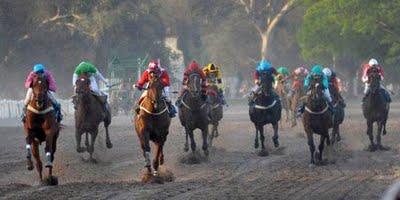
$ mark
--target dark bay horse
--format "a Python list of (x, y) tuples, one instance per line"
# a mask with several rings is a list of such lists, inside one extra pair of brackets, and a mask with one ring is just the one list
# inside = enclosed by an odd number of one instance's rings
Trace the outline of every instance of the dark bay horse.
[[(306, 134), (311, 156), (310, 166), (314, 166), (316, 164), (315, 159), (317, 159), (319, 165), (322, 161), (322, 155), (324, 148), (325, 140), (329, 146), (330, 145), (329, 130), (332, 126), (332, 113), (328, 110), (329, 107), (324, 97), (323, 92), (322, 76), (318, 76), (313, 78), (310, 85), (311, 89), (311, 93), (306, 100), (305, 111), (302, 116), (302, 120), (304, 128)], [(321, 135), (320, 136), (319, 152), (315, 152), (314, 135), (315, 134)]]
[(261, 83), (260, 85), (261, 91), (259, 94), (255, 94), (255, 106), (250, 106), (249, 110), (250, 120), (254, 123), (256, 130), (256, 134), (254, 147), (257, 149), (259, 146), (259, 136), (260, 134), (261, 150), (259, 153), (260, 156), (267, 156), (268, 152), (265, 147), (264, 140), (265, 142), (264, 130), (264, 126), (268, 124), (272, 124), (274, 132), (272, 139), (275, 147), (279, 147), (279, 137), (278, 132), (279, 126), (278, 122), (280, 121), (282, 108), (279, 98), (272, 95), (272, 88), (273, 78), (272, 74), (268, 73), (261, 73)]
[[(381, 79), (377, 69), (371, 69), (371, 73), (369, 73), (368, 78), (370, 81), (370, 89), (369, 93), (366, 97), (362, 105), (363, 114), (367, 122), (367, 134), (369, 137), (371, 143), (368, 148), (369, 151), (383, 150), (387, 150), (387, 147), (382, 146), (381, 141), (381, 134), (386, 135), (386, 122), (388, 118), (389, 108), (389, 103), (385, 100), (383, 92), (381, 88), (380, 83)], [(377, 127), (376, 144), (375, 145), (373, 134), (373, 125), (376, 121), (378, 128)]]
[(329, 85), (329, 89), (330, 93), (332, 96), (332, 103), (335, 109), (335, 112), (333, 116), (333, 127), (331, 135), (331, 138), (332, 144), (341, 140), (340, 131), (340, 125), (343, 123), (345, 115), (345, 103), (343, 99), (340, 94), (340, 92), (334, 85), (330, 83)]
[[(76, 149), (78, 153), (82, 153), (86, 151), (90, 154), (90, 160), (94, 161), (92, 156), (94, 151), (94, 147), (96, 139), (99, 129), (99, 124), (104, 121), (104, 125), (106, 134), (106, 144), (107, 148), (112, 148), (112, 144), (110, 139), (109, 132), (108, 128), (111, 123), (111, 116), (109, 112), (105, 112), (101, 101), (107, 101), (104, 99), (100, 99), (103, 97), (95, 96), (90, 88), (90, 80), (86, 74), (79, 76), (76, 82), (76, 96), (73, 97), (76, 104), (75, 117), (75, 123)], [(81, 138), (84, 133), (85, 135), (85, 144), (86, 148), (81, 147)], [(90, 142), (89, 139), (89, 134), (90, 136)]]
[(141, 147), (143, 151), (143, 155), (145, 159), (145, 166), (147, 169), (148, 175), (152, 175), (151, 162), (151, 152), (150, 141), (152, 141), (154, 145), (155, 151), (153, 162), (153, 168), (154, 170), (153, 175), (157, 177), (159, 170), (159, 166), (164, 164), (164, 155), (163, 148), (166, 141), (169, 133), (169, 129), (171, 121), (168, 111), (167, 104), (165, 100), (162, 96), (163, 86), (158, 76), (151, 72), (151, 76), (149, 82), (148, 89), (146, 90), (143, 98), (139, 100), (140, 109), (136, 115), (134, 119), (135, 129), (140, 142)]
[(58, 185), (58, 179), (52, 175), (53, 164), (57, 141), (60, 129), (60, 124), (56, 121), (55, 112), (48, 95), (49, 85), (44, 74), (39, 74), (34, 77), (32, 84), (33, 97), (28, 104), (27, 109), (26, 119), (24, 123), (24, 128), (26, 135), (26, 144), (32, 146), (32, 149), (27, 149), (27, 166), (28, 170), (33, 170), (33, 163), (31, 159), (31, 153), (36, 161), (36, 168), (39, 174), (40, 181), (43, 181), (42, 172), (43, 169), (39, 151), (39, 146), (42, 142), (46, 142), (45, 151), (46, 161), (45, 166), (48, 170), (47, 184), (52, 185)]
[(211, 132), (209, 136), (209, 143), (210, 147), (212, 144), (212, 140), (220, 135), (219, 134), (218, 128), (219, 122), (223, 117), (223, 108), (222, 101), (219, 96), (218, 93), (219, 88), (215, 85), (210, 85), (207, 91), (208, 101), (210, 104), (210, 124), (212, 125)]
[(206, 101), (202, 96), (201, 78), (199, 74), (194, 72), (189, 75), (187, 86), (188, 85), (187, 91), (183, 93), (181, 102), (181, 106), (179, 106), (179, 118), (182, 125), (185, 129), (186, 137), (185, 147), (184, 150), (187, 151), (189, 150), (189, 146), (188, 139), (190, 136), (192, 154), (196, 152), (196, 145), (193, 132), (196, 129), (200, 129), (202, 133), (202, 138), (203, 142), (202, 147), (205, 155), (208, 156), (209, 155), (208, 144), (208, 126), (209, 122), (208, 117), (208, 112), (209, 108)]

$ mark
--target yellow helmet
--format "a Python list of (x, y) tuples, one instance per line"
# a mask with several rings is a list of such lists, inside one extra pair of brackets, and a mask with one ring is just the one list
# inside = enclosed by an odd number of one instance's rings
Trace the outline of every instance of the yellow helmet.
[(207, 71), (211, 73), (219, 71), (218, 67), (215, 65), (215, 64), (211, 63), (207, 65)]

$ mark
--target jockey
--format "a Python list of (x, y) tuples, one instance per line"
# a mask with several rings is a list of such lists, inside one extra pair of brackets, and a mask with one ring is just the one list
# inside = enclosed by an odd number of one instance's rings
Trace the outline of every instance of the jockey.
[(301, 87), (303, 84), (305, 78), (308, 74), (309, 73), (308, 69), (302, 66), (297, 68), (293, 71), (293, 72), (290, 77), (293, 81), (291, 88), (289, 91), (288, 96), (288, 98), (291, 98), (294, 92), (297, 90), (301, 89)]
[(206, 81), (207, 85), (216, 85), (218, 88), (218, 95), (220, 98), (223, 105), (226, 105), (226, 102), (223, 94), (222, 77), (222, 72), (221, 72), (219, 67), (212, 63), (209, 64), (203, 68), (203, 71), (206, 77)]
[(61, 108), (60, 102), (59, 104), (54, 96), (54, 94), (57, 90), (57, 86), (54, 78), (51, 72), (45, 69), (44, 65), (40, 64), (36, 64), (33, 68), (33, 71), (30, 72), (26, 79), (25, 84), (25, 88), (27, 89), (27, 93), (24, 102), (24, 106), (22, 119), (23, 121), (25, 120), (27, 107), (30, 101), (33, 97), (33, 91), (32, 89), (33, 79), (36, 74), (44, 74), (49, 85), (48, 98), (49, 98), (56, 113), (56, 118), (59, 123), (62, 119)]
[[(255, 86), (250, 94), (249, 99), (249, 104), (250, 106), (254, 104), (254, 101), (255, 95), (260, 93), (260, 89), (261, 89), (260, 85), (261, 83), (261, 79), (260, 74), (263, 73), (270, 73), (272, 78), (273, 83), (274, 82), (274, 78), (273, 77), (277, 75), (277, 72), (275, 68), (270, 65), (272, 64), (268, 61), (263, 59), (264, 60), (261, 60), (255, 71), (253, 76), (255, 84)], [(270, 95), (275, 98), (277, 97), (276, 93), (272, 90)]]
[[(312, 72), (308, 74), (304, 81), (304, 87), (308, 92), (310, 89), (310, 85), (313, 78), (314, 80), (314, 77), (322, 76), (322, 84), (324, 88), (323, 89), (323, 94), (328, 104), (329, 108), (329, 109), (333, 114), (334, 112), (334, 108), (332, 104), (332, 99), (329, 90), (329, 85), (328, 78), (323, 72), (323, 67), (320, 65), (314, 65), (311, 71)], [(300, 114), (304, 112), (305, 104), (303, 104), (299, 110)]]
[(181, 101), (184, 93), (187, 91), (188, 87), (189, 75), (192, 73), (196, 73), (200, 75), (201, 81), (201, 91), (202, 95), (201, 95), (203, 100), (206, 101), (207, 97), (206, 92), (207, 89), (206, 76), (203, 71), (199, 66), (197, 62), (193, 60), (185, 70), (184, 73), (184, 75), (182, 83), (183, 86), (178, 96), (178, 98), (176, 102), (176, 104), (179, 108), (181, 105)]
[[(143, 90), (146, 84), (149, 82), (151, 73), (152, 74), (157, 74), (160, 79), (163, 86), (163, 90), (162, 95), (167, 104), (169, 113), (171, 118), (175, 117), (176, 115), (176, 110), (174, 106), (173, 106), (171, 102), (169, 93), (170, 81), (169, 76), (166, 70), (160, 66), (158, 62), (156, 61), (151, 61), (148, 66), (148, 69), (143, 72), (140, 78), (134, 86), (136, 88), (140, 90)], [(145, 90), (140, 98), (141, 99), (146, 96), (147, 92)]]
[(275, 77), (275, 83), (274, 88), (276, 89), (279, 82), (285, 82), (287, 81), (289, 76), (289, 72), (287, 68), (285, 67), (279, 67), (277, 70), (277, 75)]
[[(79, 64), (76, 68), (73, 75), (73, 79), (72, 82), (74, 87), (74, 91), (75, 93), (76, 86), (76, 82), (79, 76), (80, 76), (85, 73), (89, 76), (90, 82), (90, 88), (97, 98), (103, 105), (104, 107), (104, 111), (109, 112), (109, 106), (107, 102), (107, 94), (106, 94), (100, 90), (98, 85), (97, 83), (97, 79), (105, 83), (106, 87), (112, 87), (109, 83), (100, 72), (92, 63), (86, 62), (84, 61)], [(74, 103), (75, 105), (75, 100)]]
[[(372, 58), (373, 59), (370, 59), (369, 63), (364, 65), (363, 67), (363, 71), (362, 80), (363, 81), (365, 85), (364, 92), (364, 98), (362, 99), (365, 99), (369, 92), (370, 85), (369, 82), (368, 78), (370, 71), (373, 67), (377, 69), (381, 79), (382, 81), (384, 78), (384, 73), (383, 69), (376, 59)], [(386, 102), (391, 102), (391, 99), (389, 94), (382, 84), (381, 83), (381, 88), (384, 92), (383, 91), (386, 100), (388, 101)]]
[(342, 98), (341, 93), (342, 89), (340, 80), (336, 75), (336, 73), (332, 71), (332, 70), (328, 68), (324, 68), (323, 71), (324, 74), (328, 79), (329, 84), (333, 86), (337, 92), (341, 102), (342, 102), (344, 106), (345, 104), (343, 97)]

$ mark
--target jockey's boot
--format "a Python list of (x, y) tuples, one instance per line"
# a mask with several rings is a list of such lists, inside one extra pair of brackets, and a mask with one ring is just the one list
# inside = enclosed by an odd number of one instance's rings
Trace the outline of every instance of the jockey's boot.
[(250, 92), (250, 93), (248, 97), (248, 105), (250, 106), (254, 106), (255, 102), (254, 103), (255, 97), (255, 92), (254, 91)]
[(179, 109), (182, 105), (182, 96), (179, 96), (176, 101), (175, 104)]
[(28, 105), (24, 105), (23, 110), (22, 108), (21, 121), (22, 122), (24, 123), (26, 120), (27, 106)]
[(168, 110), (170, 118), (172, 118), (176, 117), (176, 113), (177, 113), (175, 106), (172, 104), (171, 100), (167, 99), (166, 98), (166, 103), (168, 107)]
[(296, 117), (299, 117), (304, 113), (306, 104), (304, 103), (302, 103), (298, 108), (297, 106)]
[(63, 117), (62, 113), (61, 112), (61, 104), (57, 102), (52, 102), (52, 105), (54, 109), (56, 117), (56, 119), (58, 123), (62, 121)]
[(78, 103), (77, 99), (77, 95), (73, 95), (75, 96), (72, 96), (72, 101), (75, 111), (77, 108), (77, 101)]
[(335, 109), (332, 103), (333, 102), (328, 102), (327, 105), (328, 103), (328, 108), (331, 113), (334, 114), (335, 113)]
[(381, 88), (382, 91), (383, 89), (383, 94), (385, 99), (387, 103), (391, 103), (392, 99), (391, 101), (391, 97), (389, 93), (386, 89)]

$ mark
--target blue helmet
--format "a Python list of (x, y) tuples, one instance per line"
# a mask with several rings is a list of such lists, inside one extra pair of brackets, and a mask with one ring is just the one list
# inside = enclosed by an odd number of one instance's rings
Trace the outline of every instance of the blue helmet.
[(257, 71), (265, 71), (270, 69), (271, 67), (271, 63), (268, 61), (263, 59), (262, 61), (261, 59), (261, 61), (257, 67)]
[(35, 66), (34, 64), (33, 71), (33, 72), (38, 73), (43, 73), (45, 70), (45, 68), (43, 64), (36, 64)]

